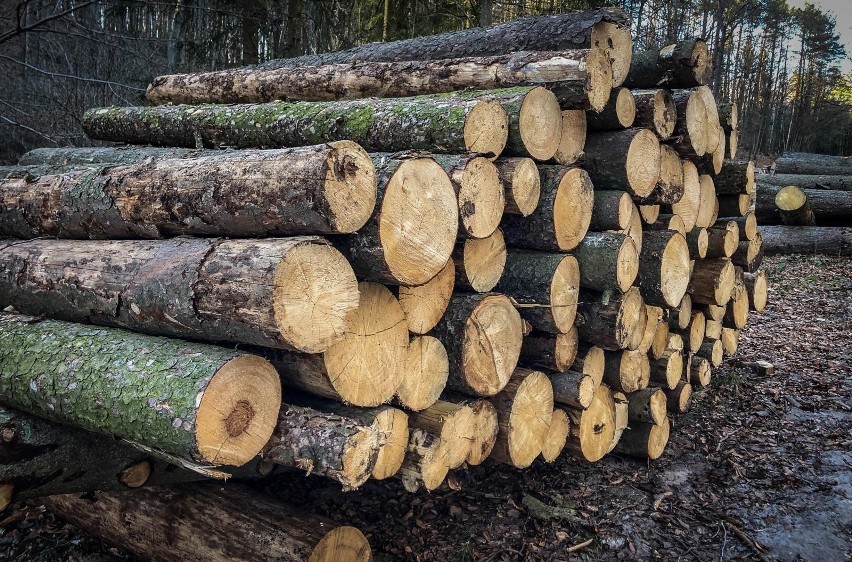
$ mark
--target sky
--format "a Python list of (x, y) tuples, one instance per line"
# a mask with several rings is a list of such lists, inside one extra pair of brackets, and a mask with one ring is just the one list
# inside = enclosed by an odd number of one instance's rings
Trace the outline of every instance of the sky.
[[(840, 37), (840, 41), (844, 44), (847, 54), (847, 58), (841, 62), (841, 68), (844, 73), (852, 72), (852, 0), (810, 0), (809, 3), (813, 4), (825, 12), (830, 12), (836, 19), (836, 32)], [(806, 0), (787, 0), (788, 5), (799, 8), (805, 6)]]

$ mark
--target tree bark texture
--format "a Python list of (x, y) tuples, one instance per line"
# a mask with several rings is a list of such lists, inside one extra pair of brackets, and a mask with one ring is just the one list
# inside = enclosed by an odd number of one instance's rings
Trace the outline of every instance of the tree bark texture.
[[(745, 193), (750, 194), (754, 192), (755, 186), (754, 163), (751, 161), (731, 161), (729, 160), (724, 162), (722, 169), (713, 179), (717, 194), (724, 194), (733, 195)], [(773, 176), (761, 176), (761, 178), (769, 178)]]
[(846, 191), (852, 191), (852, 171), (847, 175), (815, 175), (793, 174), (760, 174), (755, 178), (762, 183), (781, 187), (789, 185), (795, 185), (803, 189), (820, 189)]
[(662, 141), (668, 139), (673, 133), (678, 116), (676, 107), (670, 91), (666, 89), (653, 88), (632, 91), (636, 108), (636, 115), (633, 126), (652, 129)]
[(774, 162), (774, 172), (778, 174), (836, 175), (852, 175), (852, 157), (846, 156), (834, 156), (796, 152), (787, 152)]
[(842, 256), (852, 256), (852, 228), (834, 227), (765, 226), (763, 226), (761, 230), (763, 237), (763, 250), (766, 255), (791, 254), (820, 254)]
[[(805, 189), (803, 191), (818, 223), (836, 221), (843, 223), (852, 219), (852, 191)], [(755, 205), (755, 213), (759, 224), (782, 224), (783, 218), (780, 211), (777, 207), (775, 198), (782, 187), (767, 185), (759, 185), (757, 191), (757, 197)]]
[(629, 74), (624, 82), (626, 86), (633, 88), (651, 88), (663, 86), (671, 88), (688, 88), (703, 85), (709, 83), (712, 72), (712, 65), (706, 44), (702, 39), (693, 39), (671, 44), (659, 49), (654, 49), (634, 54)]
[(579, 298), (577, 317), (577, 323), (580, 339), (593, 344), (606, 350), (618, 350), (626, 348), (637, 328), (640, 311), (644, 314), (644, 303), (636, 287), (623, 294), (609, 291), (598, 293), (591, 291), (582, 291)]
[(147, 160), (173, 159), (203, 157), (215, 154), (203, 149), (164, 147), (136, 146), (118, 146), (112, 147), (37, 148), (22, 155), (18, 162), (18, 166), (64, 166), (105, 164), (109, 163), (118, 164), (134, 164)]

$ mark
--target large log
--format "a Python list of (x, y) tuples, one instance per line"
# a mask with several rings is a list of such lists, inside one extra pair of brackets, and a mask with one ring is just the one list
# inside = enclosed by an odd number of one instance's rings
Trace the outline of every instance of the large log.
[(834, 156), (819, 154), (796, 152), (787, 152), (774, 161), (774, 172), (780, 174), (836, 175), (844, 175), (849, 176), (852, 172), (852, 157), (846, 156)]
[(852, 191), (852, 170), (846, 175), (818, 175), (796, 174), (763, 174), (757, 175), (755, 179), (764, 184), (779, 186), (795, 185), (803, 189), (823, 189), (845, 191)]
[(636, 109), (636, 117), (634, 121), (635, 126), (653, 130), (662, 141), (668, 139), (674, 131), (677, 120), (677, 109), (670, 91), (665, 89), (632, 90)]
[(695, 89), (703, 98), (705, 103), (706, 117), (706, 138), (707, 142), (706, 153), (713, 156), (716, 152), (721, 152), (720, 157), (723, 158), (725, 147), (719, 145), (724, 139), (724, 132), (721, 126), (715, 97), (711, 88), (705, 85), (698, 85)]
[(380, 203), (366, 224), (360, 231), (337, 240), (339, 248), (343, 250), (362, 280), (371, 280), (403, 285), (421, 285), (432, 279), (446, 266), (456, 242), (459, 225), (459, 211), (458, 200), (451, 182), (445, 171), (433, 159), (412, 155), (375, 155)]
[[(852, 217), (852, 191), (813, 189), (802, 189), (801, 191), (818, 223), (836, 222), (838, 226), (845, 226)], [(758, 184), (755, 206), (756, 218), (760, 224), (781, 224), (783, 220), (783, 213), (778, 204), (798, 208), (802, 206), (802, 197), (796, 191), (796, 186), (781, 187), (762, 184)], [(789, 202), (778, 200), (779, 194), (784, 199), (789, 199)]]
[(626, 86), (633, 88), (651, 88), (664, 86), (671, 88), (688, 88), (707, 84), (711, 78), (712, 64), (706, 42), (700, 39), (692, 39), (634, 54), (629, 73), (624, 82)]
[(690, 254), (686, 239), (676, 231), (668, 230), (666, 231), (652, 231), (644, 234), (642, 250), (640, 254), (637, 280), (645, 302), (659, 306), (674, 307), (679, 304), (686, 293), (690, 275)]
[(376, 200), (376, 171), (365, 151), (353, 142), (341, 141), (322, 145), (282, 150), (217, 152), (199, 158), (143, 160), (121, 165), (80, 166), (58, 170), (53, 174), (34, 177), (10, 178), (0, 181), (0, 234), (25, 238), (52, 236), (68, 238), (158, 238), (183, 234), (203, 236), (250, 236), (354, 232), (363, 226), (373, 211)]
[(173, 562), (177, 560), (227, 560), (235, 562), (247, 562), (265, 559), (283, 562), (367, 562), (372, 559), (370, 546), (363, 534), (356, 528), (336, 525), (326, 518), (304, 512), (238, 485), (221, 486), (198, 485), (194, 486), (154, 488), (129, 492), (104, 492), (83, 496), (71, 494), (51, 497), (41, 501), (48, 509), (90, 533), (152, 562)]
[(491, 291), (497, 284), (503, 275), (507, 260), (507, 249), (502, 231), (498, 228), (490, 236), (480, 239), (469, 238), (456, 244), (452, 259), (455, 265), (456, 275), (456, 286), (469, 291), (484, 292)]
[(632, 286), (626, 293), (621, 294), (610, 292), (598, 293), (591, 291), (581, 291), (578, 306), (577, 323), (580, 339), (607, 350), (618, 350), (628, 348), (635, 342), (634, 349), (640, 345), (644, 332), (645, 306), (638, 288)]
[(509, 298), (499, 294), (470, 294), (458, 293), (453, 296), (445, 315), (432, 333), (446, 346), (450, 363), (448, 387), (459, 392), (480, 396), (492, 396), (501, 391), (508, 381), (518, 362), (523, 338), (523, 321)]
[(268, 69), (370, 61), (393, 61), (439, 59), (459, 57), (496, 55), (522, 50), (561, 50), (598, 47), (606, 49), (613, 66), (613, 85), (618, 86), (623, 82), (630, 67), (632, 55), (632, 41), (629, 30), (629, 21), (621, 10), (614, 8), (599, 8), (590, 10), (545, 16), (519, 18), (493, 27), (475, 27), (467, 30), (384, 43), (372, 43), (342, 51), (275, 60), (259, 65), (259, 69)]
[(496, 290), (509, 296), (514, 300), (522, 318), (538, 330), (551, 333), (566, 333), (572, 328), (576, 315), (578, 296), (581, 278), (579, 262), (574, 256), (562, 254), (553, 254), (513, 249), (508, 252), (506, 264), (503, 274), (496, 286)]
[(405, 313), (409, 329), (413, 334), (425, 334), (434, 328), (442, 317), (450, 301), (455, 284), (455, 264), (451, 258), (434, 278), (421, 285), (413, 286), (399, 286), (396, 293), (399, 303)]
[(270, 437), (275, 426), (281, 402), (280, 378), (270, 364), (258, 357), (241, 352), (212, 346), (131, 333), (123, 330), (96, 327), (10, 314), (0, 315), (0, 394), (5, 405), (64, 424), (133, 441), (193, 462), (241, 466), (257, 455)]
[(200, 147), (274, 148), (310, 145), (340, 140), (353, 140), (369, 151), (386, 152), (410, 149), (421, 149), (433, 152), (474, 152), (497, 155), (502, 152), (508, 137), (508, 115), (490, 92), (475, 91), (389, 99), (374, 98), (325, 102), (273, 102), (265, 104), (190, 105), (144, 107), (113, 107), (89, 109), (82, 118), (83, 128), (92, 139), (163, 146)]
[(494, 459), (518, 468), (527, 468), (542, 451), (547, 435), (554, 404), (553, 387), (548, 377), (541, 372), (518, 368), (514, 372), (505, 388), (493, 398), (493, 403), (497, 411), (499, 423), (499, 431), (491, 455)]
[(594, 200), (594, 189), (588, 174), (585, 170), (578, 168), (568, 168), (561, 166), (540, 166), (541, 180), (541, 196), (538, 208), (528, 216), (504, 215), (501, 225), (507, 246), (555, 252), (572, 250), (582, 241), (590, 225)]
[(590, 177), (595, 184), (608, 189), (621, 189), (629, 192), (635, 197), (642, 199), (651, 194), (660, 178), (660, 148), (658, 139), (652, 132), (645, 129), (632, 128), (616, 131), (605, 131), (590, 133), (587, 137), (583, 165), (588, 170)]
[(636, 115), (636, 105), (631, 92), (628, 88), (617, 88), (609, 95), (609, 100), (604, 107), (600, 108), (598, 112), (589, 112), (587, 115), (587, 122), (588, 130), (596, 131), (603, 130), (616, 130), (630, 127), (633, 125)]
[(376, 283), (362, 282), (358, 284), (359, 296), (358, 308), (349, 318), (343, 339), (333, 345), (322, 354), (305, 354), (269, 349), (258, 350), (274, 364), (281, 374), (284, 384), (316, 395), (363, 407), (372, 407), (386, 403), (393, 397), (402, 381), (409, 339), (407, 322), (398, 301), (388, 289)]
[(572, 252), (579, 264), (579, 282), (582, 287), (597, 291), (616, 290), (620, 292), (625, 292), (633, 285), (641, 265), (640, 258), (632, 238), (623, 234), (602, 232), (590, 232)]
[(760, 228), (763, 235), (763, 251), (766, 255), (789, 254), (820, 254), (842, 256), (852, 255), (852, 228), (832, 227), (765, 226)]
[(95, 241), (41, 240), (0, 242), (0, 307), (13, 306), (20, 312), (131, 329), (140, 332), (213, 341), (229, 341), (315, 353), (324, 351), (342, 339), (348, 322), (358, 305), (358, 288), (354, 274), (343, 256), (319, 237), (296, 237), (284, 239), (206, 239), (184, 238), (150, 241)]

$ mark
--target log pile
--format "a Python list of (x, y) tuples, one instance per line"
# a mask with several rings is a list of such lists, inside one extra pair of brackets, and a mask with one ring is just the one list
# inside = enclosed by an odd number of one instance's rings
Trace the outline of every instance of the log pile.
[[(408, 490), (438, 488), (452, 471), (487, 460), (524, 469), (540, 458), (553, 463), (563, 452), (594, 462), (611, 452), (654, 459), (663, 454), (671, 426), (668, 415), (687, 411), (693, 389), (707, 386), (723, 354), (732, 355), (748, 314), (766, 305), (766, 278), (759, 270), (763, 243), (748, 205), (755, 186), (753, 164), (725, 159), (736, 126), (707, 89), (708, 59), (705, 43), (693, 40), (634, 56), (623, 18), (608, 9), (545, 18), (526, 18), (493, 28), (419, 39), (217, 73), (159, 77), (147, 91), (153, 106), (91, 109), (82, 120), (90, 137), (127, 145), (96, 149), (41, 149), (25, 155), (21, 166), (0, 171), (0, 233), (11, 238), (0, 243), (0, 305), (16, 311), (0, 318), (0, 405), (31, 415), (128, 443), (99, 473), (59, 492), (117, 489), (111, 478), (140, 463), (130, 452), (142, 449), (195, 475), (225, 464), (260, 473), (273, 466), (331, 478), (350, 490), (370, 479), (398, 478)], [(12, 464), (0, 464), (0, 484), (10, 486), (9, 498), (31, 496)], [(106, 512), (123, 509), (129, 495), (97, 495)], [(145, 512), (154, 514), (166, 497), (148, 491)], [(76, 510), (67, 496), (52, 503), (65, 514)], [(289, 540), (317, 540), (295, 525)], [(134, 530), (112, 528), (107, 532), (123, 542)]]

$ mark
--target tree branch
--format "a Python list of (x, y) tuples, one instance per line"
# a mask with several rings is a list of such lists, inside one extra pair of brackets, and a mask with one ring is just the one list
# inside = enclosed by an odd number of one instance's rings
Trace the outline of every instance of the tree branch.
[(106, 80), (76, 76), (62, 73), (58, 73), (45, 70), (5, 55), (0, 55), (0, 59), (6, 60), (25, 67), (38, 73), (52, 77), (71, 79), (80, 81), (107, 85), (112, 86), (117, 86), (139, 92), (144, 92), (146, 88), (141, 88)]
[(20, 5), (18, 6), (16, 28), (0, 34), (0, 44), (1, 44), (17, 36), (41, 26), (54, 20), (59, 19), (76, 11), (96, 3), (96, 0), (90, 0), (78, 5), (50, 15), (29, 25), (22, 25), (22, 18), (20, 12)]

